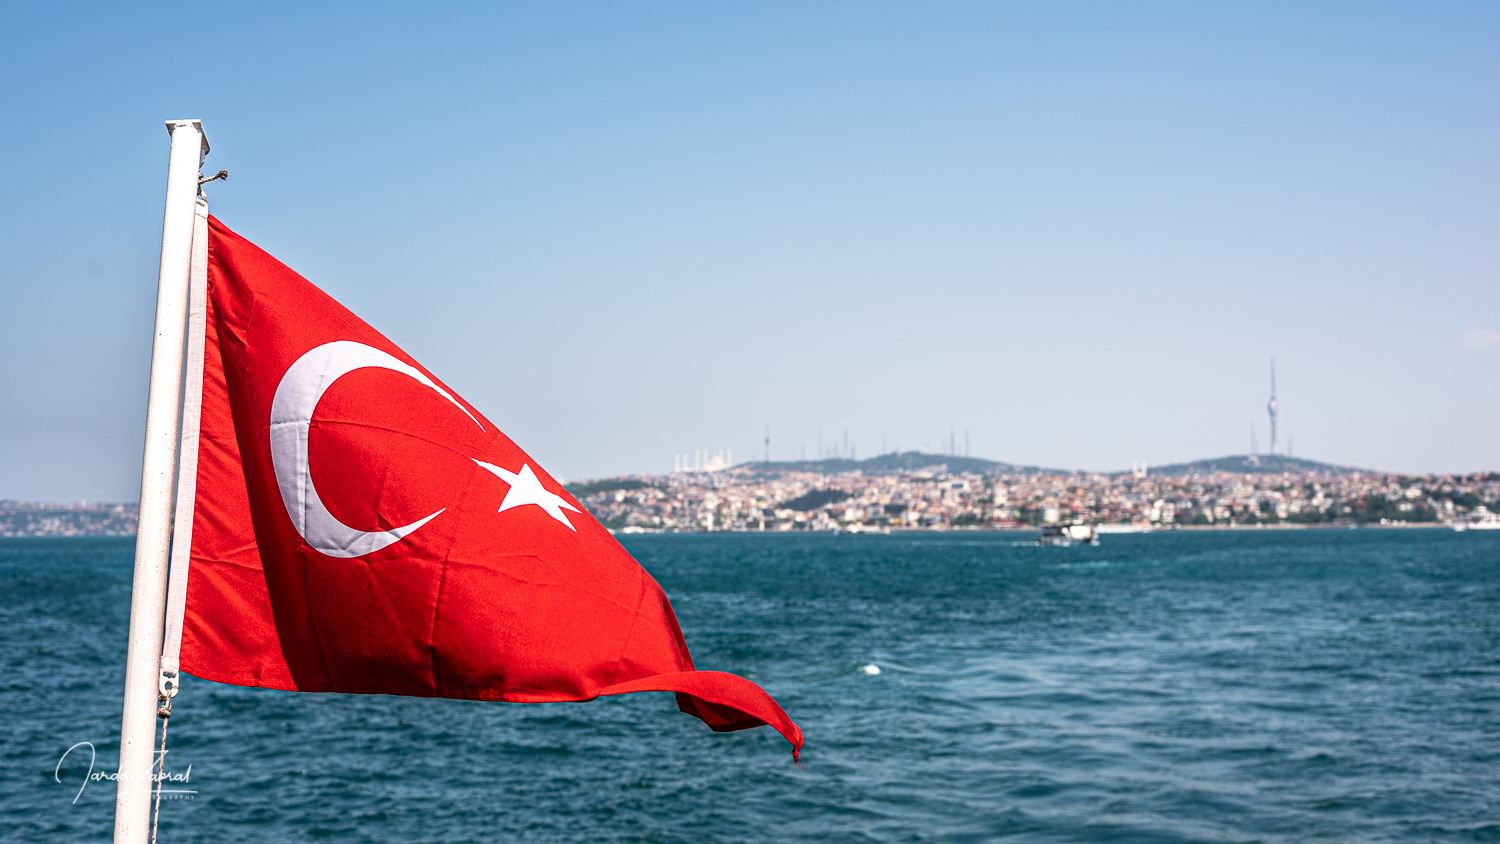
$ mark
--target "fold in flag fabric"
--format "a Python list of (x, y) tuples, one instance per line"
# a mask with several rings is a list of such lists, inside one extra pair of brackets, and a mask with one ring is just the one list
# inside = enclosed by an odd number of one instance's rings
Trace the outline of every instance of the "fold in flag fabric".
[(769, 724), (801, 752), (803, 733), (760, 686), (729, 673), (696, 670), (674, 612), (661, 587), (565, 489), (493, 424), (393, 343), (271, 256), (210, 217), (204, 378), (198, 468), (181, 660), (182, 671), (216, 682), (298, 691), (385, 694), (515, 702), (561, 702), (640, 691), (675, 691), (679, 708), (721, 733)]

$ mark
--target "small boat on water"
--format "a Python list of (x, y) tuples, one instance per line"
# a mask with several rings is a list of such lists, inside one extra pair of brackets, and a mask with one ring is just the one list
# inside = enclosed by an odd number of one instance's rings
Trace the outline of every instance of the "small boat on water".
[(1150, 530), (1149, 527), (1138, 524), (1101, 524), (1094, 526), (1094, 531), (1096, 535), (1110, 534), (1133, 534), (1144, 533)]
[(1082, 524), (1052, 525), (1043, 527), (1041, 536), (1036, 540), (1039, 546), (1069, 547), (1073, 545), (1098, 545), (1098, 536), (1093, 526)]
[(1482, 530), (1500, 530), (1500, 515), (1490, 511), (1482, 505), (1475, 508), (1466, 520), (1455, 522), (1452, 526), (1455, 531)]

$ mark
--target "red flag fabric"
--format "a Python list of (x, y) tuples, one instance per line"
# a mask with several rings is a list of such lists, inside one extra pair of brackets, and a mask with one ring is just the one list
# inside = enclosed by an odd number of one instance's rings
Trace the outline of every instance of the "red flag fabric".
[(637, 691), (675, 691), (679, 708), (720, 732), (770, 724), (800, 752), (803, 733), (757, 684), (728, 673), (696, 670), (671, 606), (660, 586), (572, 496), (494, 425), (378, 332), (262, 250), (210, 217), (207, 336), (198, 477), (181, 659), (182, 670), (207, 680), (288, 690), (400, 695), (520, 702), (579, 701)]

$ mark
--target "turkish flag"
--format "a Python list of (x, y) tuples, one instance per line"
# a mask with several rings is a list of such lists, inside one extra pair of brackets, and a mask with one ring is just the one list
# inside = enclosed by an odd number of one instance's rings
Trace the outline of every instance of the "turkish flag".
[(800, 752), (803, 733), (758, 685), (729, 673), (696, 670), (675, 615), (661, 587), (569, 493), (492, 423), (377, 331), (261, 249), (209, 218), (207, 323), (200, 448), (181, 659), (182, 671), (217, 682), (299, 691), (386, 694), (516, 702), (579, 701), (636, 691), (675, 691), (679, 708), (722, 732), (770, 724)]

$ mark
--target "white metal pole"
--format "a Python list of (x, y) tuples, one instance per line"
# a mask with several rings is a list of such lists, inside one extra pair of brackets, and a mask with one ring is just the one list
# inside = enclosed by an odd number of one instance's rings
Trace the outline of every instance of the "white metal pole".
[(199, 168), (209, 148), (199, 120), (168, 120), (171, 143), (148, 400), (138, 528), (134, 567), (118, 773), (114, 841), (118, 844), (145, 844), (149, 837), (158, 686), (171, 531), (172, 498), (178, 435), (195, 202)]

